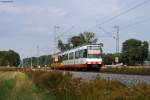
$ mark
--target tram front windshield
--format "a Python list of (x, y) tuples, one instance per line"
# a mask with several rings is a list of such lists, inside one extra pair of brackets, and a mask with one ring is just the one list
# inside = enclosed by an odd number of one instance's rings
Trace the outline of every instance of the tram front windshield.
[(101, 58), (101, 47), (99, 46), (89, 46), (88, 49), (88, 56), (86, 57), (91, 58)]
[(101, 55), (99, 54), (88, 54), (88, 58), (101, 58)]

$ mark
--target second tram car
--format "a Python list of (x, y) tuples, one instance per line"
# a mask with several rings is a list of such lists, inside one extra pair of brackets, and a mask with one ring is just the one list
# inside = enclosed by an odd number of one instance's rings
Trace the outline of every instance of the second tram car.
[(102, 52), (101, 45), (97, 44), (93, 44), (95, 45), (86, 45), (75, 48), (72, 49), (64, 52), (60, 52), (55, 54), (52, 56), (53, 60), (53, 63), (49, 66), (53, 69), (61, 69), (78, 70), (85, 69), (89, 70), (94, 69), (99, 70), (101, 68), (102, 64), (102, 56), (101, 58)]

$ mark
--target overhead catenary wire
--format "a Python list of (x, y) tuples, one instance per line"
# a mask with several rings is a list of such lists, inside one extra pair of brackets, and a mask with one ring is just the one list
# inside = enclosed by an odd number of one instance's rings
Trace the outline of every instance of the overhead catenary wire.
[(150, 17), (144, 19), (143, 20), (137, 21), (133, 23), (127, 25), (121, 28), (121, 30), (124, 30), (133, 26), (141, 24), (147, 21), (150, 21)]
[(126, 14), (135, 9), (138, 8), (143, 5), (149, 2), (150, 2), (150, 0), (146, 0), (142, 2), (135, 5), (128, 9), (124, 10), (124, 11), (119, 13), (115, 15), (111, 15), (113, 16), (108, 19), (104, 21), (99, 24), (98, 23), (96, 20), (96, 25), (93, 26), (87, 29), (88, 30), (93, 29), (91, 28), (97, 27), (97, 25), (101, 26), (112, 21), (121, 16)]
[(66, 30), (56, 37), (59, 38), (65, 35), (70, 31), (75, 28), (73, 27), (75, 26), (71, 26), (71, 28), (70, 28), (67, 30)]
[[(150, 0), (146, 0), (142, 2), (124, 11), (119, 13), (119, 14), (116, 15), (112, 17), (107, 20), (106, 20), (103, 22), (99, 24), (99, 28), (103, 30), (103, 31), (111, 36), (115, 39), (116, 39), (116, 52), (119, 53), (119, 25), (117, 28), (117, 33), (116, 38), (114, 35), (113, 37), (111, 33), (113, 32), (109, 32), (102, 28), (101, 26), (112, 21), (117, 18), (135, 9), (149, 2), (150, 2)], [(135, 24), (137, 24), (136, 22)], [(146, 20), (147, 20), (147, 19), (146, 18)], [(148, 20), (149, 20), (149, 19), (148, 18)], [(145, 21), (145, 20), (144, 19), (144, 21)], [(142, 20), (142, 22), (143, 22), (143, 21)]]
[(150, 0), (146, 0), (142, 2), (124, 11), (119, 13), (119, 14), (116, 15), (111, 17), (112, 18), (110, 18), (99, 24), (100, 25), (102, 25), (108, 23), (121, 16), (128, 13), (133, 10), (140, 7), (141, 6), (149, 2), (150, 2)]
[(104, 32), (110, 36), (107, 37), (113, 37), (115, 40), (116, 37), (112, 35), (113, 32), (106, 31), (104, 28), (100, 27), (98, 28), (100, 29)]

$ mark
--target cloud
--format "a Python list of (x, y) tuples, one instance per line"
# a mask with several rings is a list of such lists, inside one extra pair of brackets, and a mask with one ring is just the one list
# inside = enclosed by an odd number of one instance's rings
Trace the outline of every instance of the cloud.
[(116, 1), (118, 0), (73, 0), (69, 2), (71, 3), (70, 4), (69, 8), (71, 9), (68, 9), (76, 13), (83, 15), (90, 15), (88, 16), (100, 15), (105, 16), (113, 12), (114, 11), (118, 10), (119, 6), (118, 2)]
[(25, 27), (25, 29), (24, 27), (22, 31), (26, 33), (39, 34), (44, 34), (42, 35), (46, 34), (50, 34), (47, 32), (51, 31), (46, 27)]
[[(21, 33), (19, 34), (28, 34), (26, 33), (35, 34), (49, 34), (50, 30), (50, 26), (58, 19), (62, 18), (68, 14), (68, 12), (67, 12), (61, 8), (57, 7), (48, 6), (44, 6), (40, 5), (41, 6), (35, 5), (14, 5), (10, 4), (8, 5), (0, 5), (0, 13), (5, 13), (5, 15), (9, 14), (9, 20), (7, 23), (9, 25), (15, 24), (12, 26), (14, 27), (18, 27), (18, 29), (16, 30), (21, 30)], [(12, 18), (12, 15), (16, 15), (16, 16)], [(17, 25), (17, 23), (19, 23), (20, 26)], [(5, 20), (8, 20), (6, 17)]]
[[(131, 0), (125, 0), (127, 1), (119, 0), (16, 0), (17, 2), (18, 3), (10, 4), (0, 4), (0, 15), (1, 13), (0, 20), (0, 26), (1, 43), (4, 43), (4, 40), (1, 40), (5, 37), (7, 37), (5, 41), (8, 42), (6, 46), (1, 46), (1, 48), (7, 46), (8, 48), (13, 44), (14, 40), (19, 43), (15, 48), (21, 48), (23, 44), (25, 48), (33, 47), (36, 44), (46, 45), (50, 45), (53, 38), (54, 25), (59, 25), (60, 27), (59, 31), (61, 32), (65, 32), (73, 25), (75, 28), (67, 33), (71, 36), (72, 34), (77, 35), (79, 33), (89, 29), (89, 27), (91, 31), (95, 32), (97, 36), (102, 34), (106, 34), (96, 26), (95, 25), (100, 23), (110, 18), (118, 13), (123, 11), (133, 6), (134, 2), (136, 1), (136, 3), (142, 1)], [(134, 23), (136, 19), (137, 21), (144, 18), (149, 15), (149, 6), (144, 5), (142, 9), (142, 7), (124, 15), (102, 26), (106, 31), (110, 31), (113, 30), (114, 34), (116, 31), (112, 26), (119, 24), (121, 28), (123, 25), (127, 25), (130, 23)], [(120, 30), (121, 40), (123, 41), (131, 37), (135, 37), (135, 35), (140, 38), (142, 37), (136, 33), (142, 33), (143, 39), (149, 40), (148, 39), (148, 35), (144, 33), (149, 33), (149, 29), (148, 26), (150, 26), (148, 22), (147, 24), (143, 24), (137, 28), (137, 26), (135, 27), (131, 27), (128, 31), (124, 31)], [(106, 39), (107, 38), (101, 39), (101, 37), (97, 37), (104, 42), (104, 46), (105, 50), (110, 52), (115, 51), (115, 42), (111, 37), (110, 40)], [(64, 35), (64, 37), (60, 37), (66, 40), (67, 40)], [(46, 43), (46, 39), (51, 42)], [(23, 43), (20, 43), (20, 38)], [(34, 39), (35, 43), (32, 43)], [(133, 35), (132, 35), (128, 33), (132, 33)], [(52, 48), (54, 47), (50, 47), (48, 48)], [(134, 31), (135, 34), (133, 34)]]
[(0, 4), (0, 13), (4, 13), (2, 12), (8, 13), (12, 13), (10, 14), (14, 13), (15, 14), (20, 12), (20, 9), (17, 9), (19, 8), (10, 4)]
[(16, 5), (12, 5), (8, 4), (10, 5), (0, 5), (0, 12), (2, 12), (14, 14), (21, 14), (19, 13), (28, 14), (47, 14), (45, 13), (57, 16), (64, 16), (68, 13), (67, 12), (60, 8), (44, 6), (34, 6), (22, 5), (24, 6)]

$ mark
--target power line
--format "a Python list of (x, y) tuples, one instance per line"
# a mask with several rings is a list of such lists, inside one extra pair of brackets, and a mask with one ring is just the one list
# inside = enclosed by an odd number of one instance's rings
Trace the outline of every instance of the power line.
[(99, 28), (107, 34), (110, 36), (106, 36), (112, 38), (116, 40), (116, 53), (119, 53), (120, 49), (119, 51), (120, 47), (120, 37), (119, 33), (120, 29), (119, 30), (119, 25), (116, 25), (118, 26), (113, 27), (117, 29), (116, 36), (111, 35), (114, 33), (112, 32), (106, 31), (104, 28), (100, 27)]
[(116, 37), (112, 35), (113, 32), (106, 31), (104, 28), (100, 27), (98, 28), (100, 29), (105, 32), (105, 33), (109, 35), (109, 37), (113, 37), (115, 40)]
[(59, 35), (56, 37), (59, 38), (63, 36), (67, 34), (65, 33), (67, 33), (73, 29), (74, 29), (74, 26), (70, 26), (72, 27), (67, 30), (63, 32)]
[(100, 25), (106, 24), (106, 23), (110, 22), (115, 19), (131, 11), (149, 2), (150, 2), (150, 0), (146, 0), (142, 2), (124, 11), (119, 13), (119, 14), (116, 15), (101, 23)]
[[(98, 20), (96, 20), (96, 25), (93, 26), (89, 28), (87, 30), (93, 29), (94, 28), (97, 27), (98, 24)], [(118, 14), (117, 15), (112, 15), (112, 16), (117, 16)], [(102, 25), (102, 23), (100, 24), (99, 25)], [(134, 2), (131, 2), (134, 3), (136, 0)], [(107, 20), (105, 20), (106, 22)], [(116, 11), (117, 12), (118, 10)], [(124, 8), (125, 8), (125, 7)], [(121, 12), (122, 13), (122, 12)], [(109, 20), (109, 19), (108, 19)], [(104, 23), (104, 22), (103, 22)]]
[(150, 20), (150, 17), (149, 17), (147, 18), (146, 18), (142, 20), (129, 24), (121, 28), (121, 30), (124, 30), (130, 27), (143, 23)]
[[(146, 0), (142, 2), (124, 11), (119, 13), (120, 14), (115, 15), (107, 20), (106, 20), (98, 25), (100, 25), (100, 26), (107, 23), (112, 21), (117, 18), (133, 10), (149, 2), (150, 2), (150, 0)], [(96, 25), (98, 24), (95, 25), (92, 27), (91, 28), (98, 26)]]

